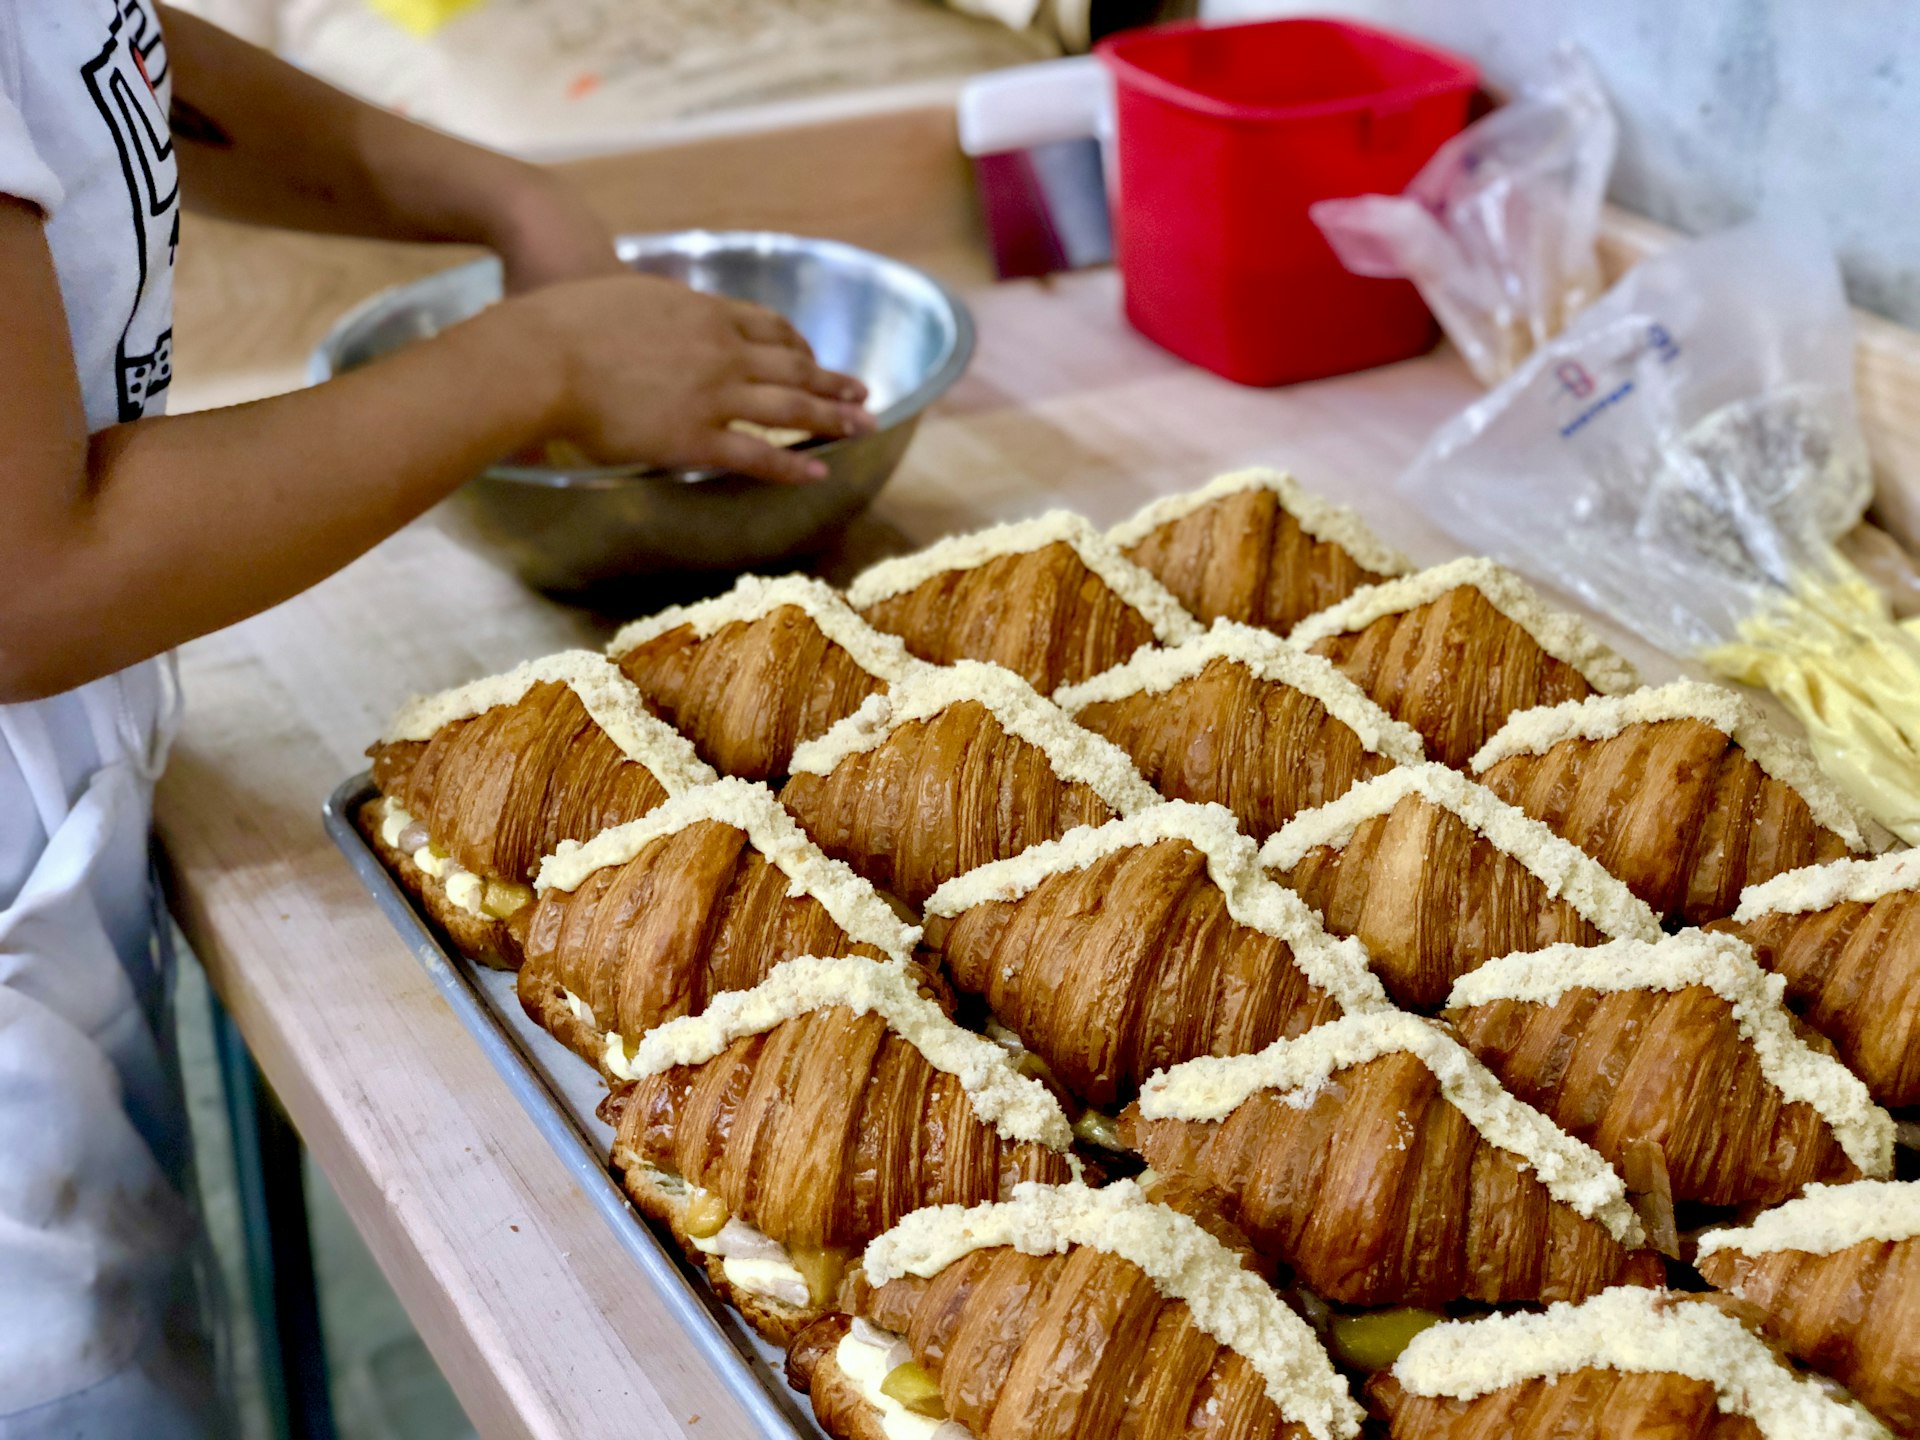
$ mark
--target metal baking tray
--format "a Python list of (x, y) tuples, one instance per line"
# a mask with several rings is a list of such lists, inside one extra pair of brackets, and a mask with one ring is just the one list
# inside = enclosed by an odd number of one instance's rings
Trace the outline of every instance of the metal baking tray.
[(714, 1295), (703, 1274), (688, 1264), (669, 1235), (657, 1229), (630, 1203), (608, 1168), (614, 1131), (593, 1114), (606, 1089), (597, 1072), (530, 1021), (516, 998), (513, 974), (478, 966), (449, 949), (407, 892), (394, 880), (352, 821), (361, 804), (378, 794), (366, 772), (342, 782), (323, 806), (324, 824), (336, 845), (521, 1105), (607, 1223), (631, 1260), (762, 1434), (774, 1440), (826, 1440), (803, 1397), (790, 1390), (783, 1378), (784, 1353), (760, 1338)]

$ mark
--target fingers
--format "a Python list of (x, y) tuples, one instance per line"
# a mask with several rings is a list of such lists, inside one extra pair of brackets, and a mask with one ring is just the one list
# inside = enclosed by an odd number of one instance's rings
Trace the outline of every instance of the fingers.
[(746, 378), (750, 381), (802, 390), (834, 400), (857, 404), (867, 399), (867, 387), (855, 378), (827, 370), (816, 363), (810, 355), (787, 348), (768, 345), (753, 345), (748, 348), (746, 360)]
[(848, 437), (869, 434), (876, 428), (874, 418), (859, 406), (826, 400), (799, 390), (774, 385), (747, 385), (728, 393), (724, 408), (727, 417), (747, 420), (769, 428), (802, 430), (815, 436)]
[(773, 446), (755, 437), (732, 430), (720, 430), (713, 433), (692, 459), (694, 463), (713, 466), (779, 484), (807, 484), (826, 479), (827, 468), (823, 462), (800, 451)]
[(767, 308), (742, 301), (731, 302), (736, 328), (743, 337), (754, 344), (775, 345), (812, 355), (811, 347), (802, 335), (786, 318)]

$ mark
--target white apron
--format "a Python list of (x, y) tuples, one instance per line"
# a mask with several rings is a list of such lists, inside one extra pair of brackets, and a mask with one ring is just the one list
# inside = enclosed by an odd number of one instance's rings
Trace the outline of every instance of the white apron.
[(0, 708), (0, 1183), (0, 1440), (204, 1435), (205, 1366), (180, 1360), (178, 1321), (191, 1314), (195, 1225), (181, 1194), (188, 1153), (177, 1075), (155, 1035), (165, 1035), (166, 953), (158, 943), (148, 846), (153, 783), (163, 764), (179, 707), (171, 660), (150, 663), (44, 702)]

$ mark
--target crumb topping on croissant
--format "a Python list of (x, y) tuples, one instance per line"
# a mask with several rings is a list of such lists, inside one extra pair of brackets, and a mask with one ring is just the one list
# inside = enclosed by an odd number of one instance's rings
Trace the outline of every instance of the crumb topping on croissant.
[(1442, 1027), (1415, 1015), (1389, 1010), (1348, 1016), (1317, 1027), (1296, 1039), (1277, 1041), (1257, 1054), (1229, 1057), (1200, 1057), (1154, 1075), (1142, 1088), (1137, 1107), (1144, 1120), (1220, 1121), (1261, 1091), (1273, 1091), (1291, 1109), (1307, 1109), (1339, 1072), (1396, 1053), (1414, 1058), (1434, 1077), (1444, 1097), (1486, 1142), (1514, 1156), (1535, 1175), (1551, 1197), (1604, 1228), (1623, 1247), (1638, 1248), (1646, 1235), (1628, 1199), (1620, 1176), (1599, 1153), (1505, 1090), (1496, 1077)]
[(388, 744), (428, 741), (443, 727), (519, 701), (536, 686), (545, 683), (563, 684), (574, 694), (594, 723), (626, 757), (650, 770), (669, 794), (717, 779), (716, 773), (697, 756), (690, 741), (649, 711), (638, 689), (605, 657), (586, 651), (567, 651), (523, 663), (511, 670), (433, 695), (414, 697), (396, 713), (382, 738)]
[(1528, 634), (1546, 653), (1579, 673), (1594, 690), (1607, 695), (1631, 690), (1640, 683), (1637, 670), (1609, 646), (1579, 616), (1550, 607), (1523, 579), (1497, 562), (1481, 557), (1465, 557), (1363, 590), (1299, 623), (1288, 639), (1303, 649), (1329, 637), (1361, 631), (1378, 619), (1412, 610), (1463, 586), (1476, 590), (1494, 609)]
[(1813, 1255), (1830, 1255), (1870, 1240), (1890, 1244), (1920, 1237), (1920, 1181), (1863, 1180), (1841, 1185), (1809, 1184), (1800, 1196), (1761, 1214), (1745, 1227), (1709, 1230), (1699, 1241), (1697, 1255), (1701, 1260), (1723, 1251), (1737, 1251), (1751, 1256), (1790, 1250)]
[(1453, 1010), (1504, 1001), (1555, 1006), (1572, 990), (1609, 994), (1639, 990), (1677, 992), (1697, 985), (1724, 999), (1764, 1078), (1790, 1103), (1806, 1104), (1827, 1123), (1847, 1157), (1869, 1178), (1892, 1174), (1894, 1131), (1893, 1117), (1874, 1103), (1866, 1085), (1834, 1057), (1813, 1048), (1798, 1036), (1785, 1002), (1786, 980), (1759, 967), (1747, 943), (1730, 934), (1691, 930), (1652, 943), (1632, 938), (1589, 947), (1562, 945), (1492, 961), (1457, 981), (1448, 1003)]
[(1801, 796), (1816, 822), (1840, 837), (1851, 849), (1881, 851), (1892, 843), (1892, 837), (1822, 773), (1806, 744), (1777, 730), (1751, 701), (1725, 687), (1683, 680), (1669, 685), (1540, 707), (1514, 715), (1469, 761), (1470, 770), (1480, 775), (1505, 759), (1519, 755), (1542, 755), (1568, 738), (1602, 742), (1633, 726), (1680, 719), (1696, 720), (1725, 734), (1767, 775)]
[(1072, 1144), (1072, 1128), (1057, 1101), (1041, 1082), (1022, 1073), (1006, 1049), (955, 1024), (935, 1003), (920, 994), (905, 965), (856, 957), (827, 958), (802, 956), (775, 967), (758, 987), (717, 995), (700, 1015), (675, 1019), (645, 1034), (627, 1065), (633, 1079), (645, 1079), (678, 1066), (704, 1065), (741, 1037), (761, 1034), (797, 1016), (832, 1006), (883, 1019), (890, 1030), (911, 1044), (935, 1070), (954, 1077), (964, 1089), (976, 1114), (1011, 1142), (1035, 1142), (1065, 1152)]
[(906, 1276), (929, 1278), (976, 1251), (1008, 1246), (1027, 1256), (1060, 1255), (1076, 1245), (1125, 1259), (1145, 1273), (1162, 1295), (1185, 1303), (1199, 1329), (1247, 1360), (1265, 1382), (1268, 1395), (1282, 1414), (1320, 1440), (1358, 1435), (1361, 1413), (1307, 1324), (1231, 1250), (1194, 1220), (1148, 1198), (1130, 1179), (1096, 1191), (1083, 1185), (1047, 1186), (1027, 1181), (1015, 1187), (1012, 1200), (972, 1207), (944, 1206), (913, 1212), (867, 1247), (863, 1268), (876, 1287)]
[(1651, 908), (1584, 852), (1491, 791), (1441, 764), (1408, 764), (1360, 783), (1336, 800), (1301, 815), (1267, 840), (1260, 853), (1260, 864), (1270, 870), (1291, 871), (1316, 847), (1343, 848), (1364, 820), (1388, 814), (1406, 796), (1416, 794), (1453, 815), (1503, 853), (1520, 862), (1543, 885), (1549, 897), (1565, 900), (1576, 912), (1609, 937), (1654, 940), (1662, 930)]
[(1108, 703), (1141, 694), (1160, 694), (1198, 675), (1216, 660), (1227, 660), (1246, 668), (1260, 681), (1288, 686), (1317, 700), (1329, 715), (1355, 733), (1366, 748), (1401, 764), (1417, 764), (1424, 758), (1423, 742), (1416, 731), (1391, 717), (1330, 661), (1303, 650), (1266, 631), (1221, 618), (1204, 634), (1171, 648), (1146, 648), (1129, 660), (1079, 685), (1065, 686), (1055, 693), (1054, 701), (1071, 714), (1097, 703)]
[(1739, 906), (1731, 917), (1735, 923), (1746, 923), (1770, 915), (1803, 914), (1822, 911), (1847, 903), (1869, 904), (1896, 893), (1920, 890), (1920, 850), (1909, 849), (1890, 852), (1870, 859), (1845, 858), (1784, 873), (1742, 890)]
[(1886, 1430), (1859, 1408), (1836, 1399), (1814, 1381), (1796, 1376), (1760, 1338), (1713, 1305), (1648, 1288), (1619, 1286), (1581, 1302), (1551, 1304), (1544, 1313), (1515, 1313), (1436, 1325), (1415, 1336), (1392, 1369), (1392, 1377), (1408, 1395), (1471, 1400), (1535, 1380), (1555, 1380), (1593, 1369), (1633, 1374), (1673, 1374), (1713, 1386), (1720, 1410), (1752, 1420), (1765, 1440), (1891, 1440)]

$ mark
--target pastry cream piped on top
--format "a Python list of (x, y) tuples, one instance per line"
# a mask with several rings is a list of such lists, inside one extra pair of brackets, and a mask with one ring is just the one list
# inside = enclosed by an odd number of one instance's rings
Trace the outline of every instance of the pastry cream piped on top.
[(1790, 871), (1743, 890), (1733, 920), (1743, 923), (1771, 914), (1796, 914), (1822, 911), (1844, 903), (1872, 903), (1892, 894), (1920, 889), (1920, 850), (1898, 850), (1870, 859), (1843, 858), (1826, 864)]
[(1393, 1368), (1394, 1377), (1409, 1394), (1469, 1400), (1534, 1380), (1554, 1380), (1588, 1368), (1638, 1374), (1675, 1374), (1713, 1386), (1720, 1411), (1749, 1418), (1765, 1440), (1892, 1440), (1887, 1430), (1860, 1408), (1832, 1397), (1818, 1382), (1795, 1375), (1761, 1339), (1714, 1306), (1641, 1287), (1615, 1287), (1578, 1304), (1559, 1302), (1540, 1313), (1517, 1313), (1439, 1324), (1414, 1337)]
[(881, 1017), (893, 1032), (915, 1047), (933, 1068), (957, 1078), (978, 1116), (1011, 1142), (1037, 1142), (1057, 1151), (1067, 1151), (1072, 1141), (1071, 1123), (1042, 1082), (1022, 1074), (1006, 1049), (953, 1023), (935, 1003), (921, 995), (903, 965), (855, 957), (824, 958), (803, 956), (777, 965), (756, 988), (718, 994), (701, 1014), (672, 1020), (645, 1034), (626, 1066), (633, 1078), (644, 1078), (677, 1066), (705, 1064), (741, 1037), (763, 1033), (802, 1014), (835, 1006)]
[(1250, 1055), (1196, 1058), (1155, 1074), (1142, 1087), (1138, 1103), (1143, 1118), (1205, 1122), (1224, 1119), (1258, 1091), (1276, 1091), (1285, 1104), (1303, 1109), (1311, 1105), (1336, 1072), (1401, 1052), (1421, 1061), (1439, 1084), (1442, 1093), (1484, 1140), (1516, 1157), (1536, 1175), (1551, 1197), (1605, 1228), (1623, 1247), (1638, 1248), (1646, 1238), (1619, 1177), (1604, 1157), (1507, 1091), (1488, 1069), (1438, 1024), (1404, 1012), (1389, 1010), (1343, 1017)]
[(1354, 732), (1367, 748), (1400, 764), (1417, 764), (1424, 758), (1424, 744), (1418, 733), (1386, 712), (1337, 667), (1271, 633), (1222, 618), (1203, 635), (1172, 648), (1143, 648), (1127, 661), (1077, 685), (1066, 686), (1055, 692), (1055, 702), (1072, 714), (1092, 704), (1120, 700), (1141, 693), (1161, 693), (1201, 673), (1212, 662), (1221, 658), (1243, 666), (1261, 681), (1283, 685), (1314, 698), (1332, 717)]
[(1515, 859), (1539, 880), (1550, 896), (1565, 901), (1576, 913), (1611, 937), (1656, 940), (1663, 931), (1651, 908), (1589, 855), (1499, 796), (1442, 764), (1405, 765), (1357, 784), (1336, 800), (1301, 814), (1269, 838), (1260, 853), (1260, 864), (1271, 870), (1292, 870), (1315, 847), (1344, 848), (1363, 821), (1390, 813), (1403, 798), (1414, 794), (1452, 815), (1499, 850)]
[(591, 719), (628, 759), (645, 767), (670, 794), (718, 779), (716, 772), (698, 758), (690, 741), (649, 711), (638, 689), (605, 657), (586, 651), (566, 651), (524, 663), (512, 670), (439, 693), (412, 699), (397, 712), (382, 739), (388, 743), (426, 741), (447, 725), (520, 701), (534, 686), (543, 683), (563, 683), (574, 693)]
[(1683, 681), (1615, 696), (1599, 696), (1518, 712), (1470, 760), (1475, 775), (1514, 755), (1538, 755), (1569, 739), (1597, 741), (1613, 738), (1634, 724), (1696, 719), (1728, 736), (1764, 773), (1798, 793), (1817, 822), (1836, 833), (1854, 850), (1884, 850), (1893, 839), (1821, 772), (1807, 746), (1779, 732), (1752, 703), (1731, 690), (1700, 682)]
[(1865, 1084), (1835, 1058), (1812, 1048), (1799, 1038), (1785, 1003), (1786, 979), (1761, 969), (1744, 940), (1730, 934), (1691, 930), (1652, 943), (1628, 938), (1589, 948), (1566, 944), (1499, 958), (1460, 978), (1448, 999), (1449, 1008), (1472, 1007), (1500, 1000), (1553, 1005), (1572, 989), (1609, 993), (1647, 989), (1672, 992), (1696, 985), (1710, 990), (1726, 1002), (1764, 1077), (1790, 1102), (1807, 1103), (1827, 1122), (1846, 1154), (1865, 1175), (1876, 1177), (1892, 1174), (1894, 1126), (1891, 1116), (1873, 1101)]
[(1293, 517), (1303, 532), (1317, 541), (1336, 545), (1367, 571), (1391, 577), (1407, 573), (1412, 567), (1406, 557), (1381, 541), (1353, 509), (1326, 500), (1298, 484), (1289, 473), (1258, 466), (1222, 474), (1196, 490), (1155, 500), (1106, 532), (1110, 542), (1124, 550), (1144, 540), (1155, 531), (1224, 498), (1255, 489), (1271, 490), (1281, 508)]
[(763, 783), (728, 778), (674, 796), (642, 818), (606, 830), (587, 842), (566, 841), (541, 862), (534, 889), (572, 892), (598, 870), (626, 864), (654, 841), (702, 822), (715, 821), (745, 833), (753, 847), (786, 876), (790, 897), (813, 896), (852, 941), (873, 945), (895, 958), (908, 959), (921, 934), (919, 927), (907, 925), (865, 880), (840, 861), (828, 857), (816, 847)]
[(985, 707), (1005, 732), (1041, 750), (1060, 779), (1087, 784), (1111, 808), (1124, 814), (1162, 803), (1160, 796), (1143, 780), (1125, 750), (1078, 725), (1019, 676), (994, 664), (963, 659), (950, 666), (923, 666), (888, 693), (874, 695), (821, 736), (796, 747), (791, 763), (791, 773), (827, 775), (846, 757), (875, 749), (903, 725), (928, 719), (956, 704), (974, 700)]
[(1699, 1240), (1698, 1255), (1702, 1258), (1726, 1249), (1752, 1255), (1791, 1251), (1814, 1255), (1830, 1255), (1862, 1243), (1895, 1243), (1920, 1238), (1920, 1181), (1864, 1180), (1840, 1185), (1809, 1184), (1799, 1197), (1763, 1213), (1743, 1228), (1712, 1229)]
[(1128, 1260), (1145, 1273), (1163, 1296), (1186, 1303), (1198, 1328), (1245, 1359), (1265, 1381), (1267, 1393), (1284, 1417), (1302, 1426), (1318, 1440), (1357, 1436), (1362, 1415), (1307, 1324), (1228, 1248), (1188, 1217), (1148, 1199), (1130, 1179), (1095, 1191), (1079, 1184), (1049, 1186), (1027, 1181), (1015, 1187), (1013, 1200), (968, 1208), (954, 1205), (917, 1210), (868, 1245), (863, 1262), (868, 1280), (880, 1286), (907, 1275), (929, 1279), (971, 1252), (1007, 1246), (1032, 1256), (1059, 1254), (1079, 1245)]
[(1637, 671), (1576, 615), (1550, 607), (1524, 580), (1507, 568), (1487, 558), (1465, 557), (1408, 576), (1367, 587), (1299, 623), (1288, 639), (1304, 649), (1329, 636), (1358, 632), (1382, 617), (1405, 613), (1465, 585), (1477, 590), (1490, 605), (1534, 639), (1546, 653), (1577, 671), (1600, 693), (1613, 694), (1631, 690), (1640, 683)]
[(1082, 515), (1058, 509), (1039, 516), (940, 541), (916, 553), (875, 564), (854, 579), (845, 593), (850, 605), (861, 610), (914, 589), (941, 574), (974, 568), (1000, 556), (1028, 553), (1064, 542), (1090, 571), (1146, 621), (1162, 644), (1176, 644), (1200, 632), (1199, 624), (1149, 571), (1129, 560)]
[(1331, 995), (1350, 1013), (1385, 1008), (1390, 1004), (1359, 940), (1332, 937), (1301, 898), (1261, 873), (1254, 842), (1239, 831), (1234, 815), (1221, 805), (1169, 801), (1101, 826), (1078, 826), (1059, 839), (1038, 844), (1009, 859), (989, 863), (943, 884), (926, 901), (925, 914), (950, 918), (983, 903), (1017, 901), (1050, 876), (1081, 869), (1122, 850), (1173, 840), (1184, 841), (1206, 857), (1209, 880), (1223, 893), (1229, 915), (1240, 924), (1286, 942), (1297, 967), (1315, 987)]
[(826, 638), (848, 654), (859, 667), (876, 678), (895, 683), (917, 664), (899, 638), (874, 629), (831, 587), (815, 578), (795, 574), (772, 579), (747, 574), (727, 593), (702, 603), (671, 607), (628, 624), (616, 633), (606, 650), (610, 656), (619, 657), (660, 636), (683, 626), (690, 628), (698, 639), (705, 639), (730, 622), (750, 623), (788, 605), (805, 613)]

